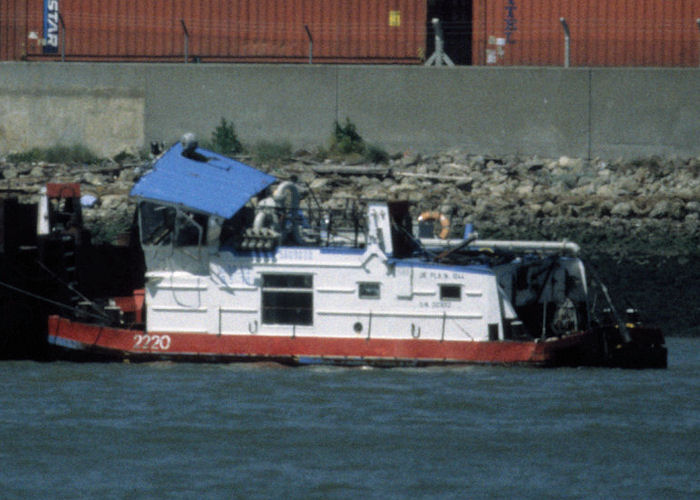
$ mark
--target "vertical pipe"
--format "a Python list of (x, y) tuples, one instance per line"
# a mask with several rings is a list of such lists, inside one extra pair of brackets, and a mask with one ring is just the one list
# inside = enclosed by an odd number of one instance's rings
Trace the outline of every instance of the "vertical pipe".
[(447, 312), (443, 311), (442, 326), (441, 333), (441, 337), (440, 342), (443, 342), (445, 337), (445, 333), (446, 317), (446, 313)]
[(564, 65), (565, 69), (570, 67), (570, 33), (568, 25), (566, 20), (564, 17), (560, 17), (560, 22), (564, 31), (565, 46)]
[(546, 333), (547, 313), (547, 303), (546, 299), (543, 303), (543, 315), (542, 324), (541, 339), (545, 339), (546, 337)]
[(368, 328), (366, 340), (369, 341), (371, 337), (372, 319), (372, 312), (371, 310), (369, 311)]

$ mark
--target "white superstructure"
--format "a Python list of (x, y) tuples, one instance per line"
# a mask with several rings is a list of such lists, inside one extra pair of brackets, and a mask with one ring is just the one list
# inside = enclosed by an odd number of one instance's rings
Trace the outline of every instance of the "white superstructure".
[[(446, 264), (420, 256), (396, 256), (394, 245), (396, 226), (386, 202), (371, 202), (367, 204), (360, 243), (347, 246), (298, 245), (303, 227), (289, 227), (287, 232), (293, 245), (280, 245), (280, 219), (300, 212), (297, 201), (287, 208), (262, 200), (250, 214), (253, 224), (261, 219), (260, 214), (277, 212), (269, 225), (269, 238), (277, 240), (269, 250), (243, 250), (260, 245), (249, 231), (249, 239), (231, 248), (222, 243), (222, 221), (191, 213), (176, 207), (160, 207), (181, 224), (178, 232), (193, 235), (184, 245), (177, 245), (178, 237), (166, 238), (153, 245), (154, 237), (146, 233), (144, 246), (147, 266), (146, 305), (147, 332), (183, 332), (213, 335), (242, 335), (387, 339), (424, 339), (459, 341), (496, 341), (527, 335), (543, 336), (566, 333), (552, 323), (526, 328), (519, 319), (517, 309), (525, 307), (547, 316), (573, 308), (567, 320), (578, 329), (585, 320), (576, 312), (585, 310), (585, 278), (578, 258), (548, 253), (559, 247), (529, 243), (525, 254), (498, 265), (491, 265), (476, 258), (469, 264)], [(477, 240), (470, 246), (478, 254), (482, 244)], [(248, 228), (243, 224), (233, 229), (245, 235)], [(141, 214), (156, 214), (159, 210), (151, 207)], [(549, 255), (535, 256), (538, 248)], [(572, 250), (564, 244), (562, 250)]]

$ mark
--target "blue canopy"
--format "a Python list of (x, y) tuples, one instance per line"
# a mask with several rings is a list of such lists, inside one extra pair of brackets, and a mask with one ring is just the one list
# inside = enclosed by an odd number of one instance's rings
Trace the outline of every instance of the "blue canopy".
[(151, 201), (180, 206), (199, 212), (229, 218), (241, 209), (251, 198), (276, 181), (275, 177), (268, 175), (240, 162), (198, 147), (192, 155), (183, 156), (183, 146), (179, 141), (167, 151), (155, 164), (153, 170), (138, 181), (131, 191), (131, 196)]

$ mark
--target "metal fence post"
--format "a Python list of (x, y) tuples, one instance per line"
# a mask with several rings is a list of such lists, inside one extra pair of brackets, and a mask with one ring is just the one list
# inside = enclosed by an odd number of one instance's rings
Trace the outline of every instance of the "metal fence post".
[(570, 67), (570, 32), (569, 27), (565, 18), (561, 16), (560, 21), (564, 31), (565, 46), (564, 65), (565, 69)]
[(66, 32), (66, 28), (64, 20), (61, 14), (59, 12), (58, 14), (58, 18), (61, 25), (61, 62), (65, 62), (65, 48)]
[(309, 64), (312, 64), (313, 60), (313, 39), (310, 31), (308, 27), (308, 25), (304, 25), (309, 41)]
[[(700, 32), (700, 18), (697, 18), (696, 21), (696, 23), (698, 27), (698, 28)], [(698, 44), (699, 52), (699, 59), (698, 64), (700, 67), (700, 40)]]
[(181, 23), (184, 33), (184, 63), (186, 64), (188, 61), (188, 53), (189, 39), (189, 35), (184, 19), (180, 19)]

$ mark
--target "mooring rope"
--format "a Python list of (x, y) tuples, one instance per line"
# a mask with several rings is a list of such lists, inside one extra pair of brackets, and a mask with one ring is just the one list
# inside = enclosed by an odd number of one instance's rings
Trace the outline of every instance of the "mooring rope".
[(46, 302), (53, 305), (89, 316), (94, 318), (103, 320), (109, 318), (97, 314), (86, 311), (81, 311), (74, 306), (68, 305), (36, 294), (19, 288), (4, 282), (0, 280), (0, 286), (7, 288), (14, 291), (38, 300)]

